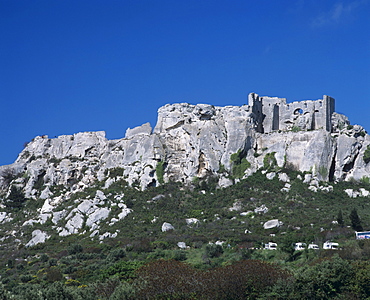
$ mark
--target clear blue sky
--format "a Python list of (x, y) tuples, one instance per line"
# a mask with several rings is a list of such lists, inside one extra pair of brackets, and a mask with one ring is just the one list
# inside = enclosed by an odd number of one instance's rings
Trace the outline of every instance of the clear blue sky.
[(219, 106), (247, 104), (247, 93), (255, 92), (261, 95), (284, 97), (291, 101), (322, 98), (323, 93), (336, 98), (336, 111), (347, 114), (353, 124), (361, 124), (370, 132), (370, 0), (325, 1), (309, 0), (262, 0), (258, 1), (238, 0), (119, 0), (0, 0), (0, 95), (1, 107), (0, 130), (0, 165), (12, 163), (23, 148), (23, 144), (38, 135), (46, 134), (52, 137), (84, 131), (105, 130), (109, 139), (124, 137), (126, 129), (148, 122), (155, 126), (158, 107), (170, 103), (207, 103)]

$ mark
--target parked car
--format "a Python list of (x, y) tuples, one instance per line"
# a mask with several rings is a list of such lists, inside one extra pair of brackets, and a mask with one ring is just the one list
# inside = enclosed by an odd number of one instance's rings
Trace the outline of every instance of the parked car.
[(294, 246), (294, 250), (296, 251), (300, 251), (306, 249), (306, 245), (307, 247), (306, 243), (298, 242), (299, 243), (295, 243)]
[(308, 249), (320, 250), (318, 249), (320, 249), (318, 245), (316, 244), (309, 244)]
[(273, 250), (277, 250), (277, 244), (272, 242), (269, 242), (267, 245), (266, 243), (264, 249)]
[(339, 248), (339, 244), (334, 242), (330, 242), (328, 241), (323, 244), (323, 249), (330, 250), (338, 250)]

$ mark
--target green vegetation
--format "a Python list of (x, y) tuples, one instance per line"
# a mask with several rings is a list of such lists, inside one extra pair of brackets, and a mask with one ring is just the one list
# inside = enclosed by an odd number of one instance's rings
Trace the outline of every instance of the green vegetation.
[(364, 153), (363, 159), (366, 164), (368, 164), (370, 161), (370, 145), (368, 145)]
[(246, 159), (243, 152), (239, 149), (238, 152), (234, 153), (230, 156), (230, 160), (232, 163), (232, 174), (234, 178), (238, 178), (239, 179), (243, 177), (245, 173), (246, 170), (251, 167), (251, 164)]
[[(370, 228), (370, 204), (367, 197), (357, 197), (355, 202), (344, 191), (349, 188), (356, 190), (363, 188), (370, 190), (368, 182), (340, 182), (334, 185), (332, 192), (312, 191), (296, 176), (305, 174), (284, 168), (290, 179), (291, 188), (289, 192), (282, 192), (285, 183), (279, 181), (278, 176), (269, 181), (261, 171), (227, 188), (217, 189), (217, 177), (210, 176), (196, 180), (191, 187), (171, 182), (142, 191), (129, 187), (124, 180), (118, 180), (104, 190), (101, 183), (74, 194), (72, 198), (61, 205), (59, 209), (76, 207), (78, 199), (92, 199), (99, 188), (113, 203), (119, 194), (127, 206), (133, 210), (127, 217), (111, 225), (102, 223), (99, 233), (121, 231), (117, 238), (105, 238), (101, 244), (98, 237), (90, 238), (90, 228), (86, 226), (87, 233), (62, 237), (56, 235), (50, 223), (21, 226), (30, 216), (25, 217), (31, 201), (24, 198), (24, 192), (14, 186), (3, 204), (20, 199), (22, 210), (11, 209), (14, 220), (2, 224), (1, 238), (6, 236), (0, 255), (0, 299), (230, 299), (366, 299), (370, 294), (370, 240), (355, 240), (354, 230)], [(36, 228), (55, 235), (44, 243), (28, 248), (24, 246)], [(292, 244), (297, 242), (314, 243), (319, 245), (320, 250), (295, 251)], [(275, 218), (284, 223), (280, 227), (264, 230), (262, 223)], [(322, 250), (322, 243), (328, 240), (339, 242), (341, 250)], [(267, 170), (277, 168), (275, 153), (265, 155)], [(6, 233), (14, 230), (23, 230), (22, 243)], [(263, 244), (274, 241), (279, 245), (276, 251), (262, 250)], [(163, 222), (170, 222), (176, 230), (161, 232)], [(269, 208), (267, 213), (253, 213), (254, 209), (263, 205)], [(187, 225), (186, 218), (196, 218), (200, 221), (195, 225)], [(243, 157), (239, 154), (233, 156), (233, 163), (242, 163)], [(50, 189), (63, 195), (65, 190), (61, 185)], [(40, 207), (45, 200), (39, 198), (34, 205)], [(177, 242), (184, 242), (187, 247), (180, 250)], [(116, 201), (111, 207), (118, 212), (118, 206)], [(61, 227), (67, 220), (61, 220)], [(245, 215), (240, 212), (253, 212)], [(320, 185), (329, 185), (321, 181)]]
[(164, 183), (164, 176), (165, 162), (163, 161), (159, 161), (156, 166), (156, 175), (159, 183), (162, 184)]
[(270, 171), (277, 171), (278, 169), (277, 161), (275, 156), (276, 152), (271, 152), (266, 154), (263, 161), (264, 167), (265, 170)]

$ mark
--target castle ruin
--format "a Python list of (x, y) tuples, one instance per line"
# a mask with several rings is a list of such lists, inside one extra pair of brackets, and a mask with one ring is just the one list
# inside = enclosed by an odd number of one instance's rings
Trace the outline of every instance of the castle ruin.
[(335, 99), (325, 95), (324, 94), (323, 99), (315, 100), (309, 100), (286, 103), (286, 98), (270, 97), (261, 97), (254, 93), (250, 93), (248, 99), (248, 104), (254, 114), (258, 132), (264, 133), (268, 133), (276, 131), (303, 130), (314, 130), (323, 129), (330, 132), (332, 131), (332, 117), (335, 107)]

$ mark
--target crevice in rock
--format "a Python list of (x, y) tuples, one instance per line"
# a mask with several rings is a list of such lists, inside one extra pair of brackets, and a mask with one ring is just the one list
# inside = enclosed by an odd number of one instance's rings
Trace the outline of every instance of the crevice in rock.
[(337, 148), (336, 150), (335, 148), (334, 153), (331, 164), (329, 171), (329, 178), (328, 176), (329, 182), (333, 182), (334, 180), (335, 167), (337, 152)]
[(354, 165), (355, 162), (359, 154), (358, 153), (354, 156), (353, 160), (348, 163), (344, 165), (343, 170), (343, 172), (348, 172), (353, 169)]

